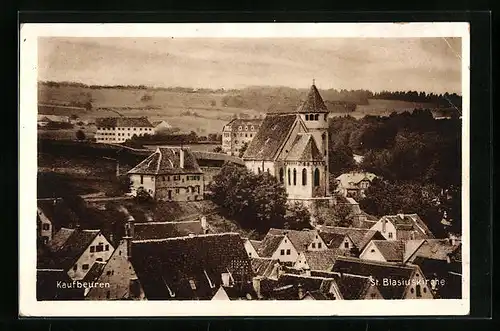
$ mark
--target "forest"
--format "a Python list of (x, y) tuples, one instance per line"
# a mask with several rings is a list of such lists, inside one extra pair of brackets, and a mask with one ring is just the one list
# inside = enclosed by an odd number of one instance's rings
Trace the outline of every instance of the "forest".
[[(330, 170), (333, 178), (347, 171), (358, 170), (371, 172), (379, 176), (367, 192), (367, 197), (359, 201), (361, 208), (368, 213), (377, 216), (400, 213), (417, 213), (427, 220), (431, 229), (438, 235), (445, 231), (461, 232), (461, 198), (460, 194), (461, 180), (461, 120), (457, 118), (435, 120), (429, 110), (418, 109), (410, 113), (392, 113), (389, 117), (367, 116), (358, 120), (350, 116), (338, 117), (330, 120), (329, 130), (331, 142), (329, 154)], [(449, 228), (444, 229), (441, 222), (444, 214), (451, 224)], [(362, 163), (356, 164), (353, 159), (353, 154), (363, 155)]]

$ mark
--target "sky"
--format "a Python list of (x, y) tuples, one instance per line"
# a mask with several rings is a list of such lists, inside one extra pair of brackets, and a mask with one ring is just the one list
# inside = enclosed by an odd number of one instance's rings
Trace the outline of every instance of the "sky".
[(87, 37), (83, 38), (39, 37), (38, 42), (38, 81), (68, 81), (99, 85), (143, 85), (161, 87), (223, 88), (227, 89), (251, 86), (288, 86), (294, 88), (307, 88), (314, 78), (319, 89), (366, 89), (376, 92), (384, 90), (394, 91), (407, 90), (441, 93), (447, 92), (461, 94), (461, 38), (324, 38), (320, 39), (306, 38), (246, 38), (232, 39), (202, 38), (109, 38)]

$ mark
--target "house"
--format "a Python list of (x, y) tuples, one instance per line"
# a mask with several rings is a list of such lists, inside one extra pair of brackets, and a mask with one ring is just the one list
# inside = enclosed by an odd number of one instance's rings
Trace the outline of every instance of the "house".
[(134, 268), (147, 300), (211, 300), (221, 287), (233, 287), (241, 298), (245, 298), (253, 293), (251, 264), (239, 234), (233, 233), (224, 233), (151, 240), (132, 240), (131, 255), (131, 262)]
[(37, 124), (38, 126), (42, 127), (46, 127), (51, 121), (47, 116), (43, 115), (38, 115)]
[(154, 128), (154, 132), (157, 133), (162, 132), (166, 132), (170, 131), (173, 127), (167, 122), (163, 120), (159, 121), (154, 121), (152, 124)]
[(70, 123), (70, 117), (68, 116), (55, 115), (39, 114), (37, 120), (38, 125), (44, 127), (42, 126), (47, 126), (50, 122), (59, 123)]
[(188, 148), (180, 147), (160, 147), (156, 149), (157, 150), (127, 173), (132, 183), (131, 188), (131, 194), (135, 196), (140, 192), (146, 192), (152, 197), (157, 200), (172, 201), (190, 201), (203, 200), (204, 190), (204, 177), (195, 157)]
[(222, 149), (224, 153), (231, 155), (238, 156), (243, 146), (250, 143), (259, 130), (262, 123), (262, 119), (233, 119), (223, 127), (222, 138)]
[(244, 243), (245, 250), (246, 250), (249, 257), (251, 258), (255, 258), (259, 257), (258, 252), (257, 253), (260, 243), (261, 245), (261, 241), (253, 240), (251, 240), (247, 238), (242, 238), (242, 239)]
[(295, 230), (288, 230), (271, 228), (259, 245), (257, 252), (258, 256), (275, 259), (281, 262), (288, 262), (292, 264), (297, 260), (300, 252), (307, 251), (311, 251), (324, 250), (328, 249), (326, 244), (319, 235), (318, 231), (314, 230), (305, 230), (301, 231)]
[(399, 263), (401, 264), (406, 263), (411, 256), (415, 253), (424, 242), (426, 240), (371, 240), (361, 253), (359, 257), (361, 259), (374, 261)]
[(255, 276), (265, 278), (278, 280), (282, 267), (278, 259), (264, 258), (250, 258), (253, 273)]
[(338, 249), (326, 249), (328, 250), (314, 251), (306, 251), (300, 252), (297, 260), (294, 265), (294, 268), (303, 270), (307, 271), (316, 270), (323, 271), (327, 271), (331, 270), (337, 256), (346, 254), (344, 250)]
[(321, 236), (328, 242), (329, 248), (335, 249), (336, 248), (346, 250), (357, 256), (359, 255), (370, 241), (375, 240), (383, 240), (385, 239), (379, 231), (360, 228), (346, 227), (326, 226), (322, 226), (319, 231)]
[(192, 235), (196, 235), (205, 234), (209, 232), (206, 222), (206, 218), (202, 218), (205, 222), (200, 222), (199, 220), (172, 222), (154, 222), (134, 223), (134, 240), (164, 239), (168, 238), (181, 237)]
[(345, 197), (360, 198), (364, 197), (366, 191), (369, 187), (372, 181), (376, 178), (375, 174), (367, 172), (356, 172), (352, 171), (354, 172), (345, 173), (341, 175), (336, 178), (337, 184), (337, 193)]
[(282, 274), (272, 290), (265, 293), (263, 293), (261, 289), (261, 295), (269, 299), (280, 300), (302, 300), (308, 292), (319, 292), (328, 300), (335, 300), (340, 299), (341, 295), (334, 279), (330, 278), (312, 276), (289, 274)]
[(382, 217), (378, 222), (373, 225), (371, 229), (379, 231), (387, 240), (408, 240), (429, 239), (433, 239), (434, 236), (427, 226), (417, 214), (399, 214), (395, 215), (387, 215)]
[(77, 215), (64, 199), (57, 198), (53, 199), (37, 199), (37, 237), (39, 241), (46, 244), (50, 242), (56, 232), (60, 230), (61, 227), (76, 227), (79, 221), (79, 217)]
[(435, 259), (419, 256), (418, 256), (413, 260), (413, 264), (418, 265), (429, 282), (430, 288), (435, 298), (446, 299), (460, 299), (462, 296), (462, 280), (461, 263), (449, 263), (448, 261), (440, 259)]
[(37, 260), (40, 269), (56, 268), (64, 270), (72, 280), (82, 280), (96, 261), (106, 262), (114, 251), (113, 247), (100, 230), (92, 230), (61, 228), (54, 236), (47, 246), (47, 253), (45, 257)]
[(453, 241), (449, 239), (426, 239), (422, 240), (422, 244), (408, 257), (407, 261), (412, 262), (418, 257), (422, 257), (431, 259), (442, 260), (450, 262), (452, 261), (452, 257), (461, 248), (461, 244)]
[(378, 287), (383, 299), (432, 299), (433, 295), (430, 290), (429, 285), (421, 269), (416, 265), (409, 265), (403, 266), (385, 262), (371, 261), (350, 257), (339, 256), (335, 261), (331, 271), (338, 273), (342, 276), (346, 274), (370, 277), (371, 283)]
[(95, 137), (97, 143), (122, 143), (134, 137), (132, 136), (142, 136), (146, 134), (153, 135), (155, 134), (155, 130), (153, 126), (150, 122), (147, 117), (107, 117), (105, 118), (96, 118), (96, 123), (97, 129)]
[(84, 296), (84, 288), (78, 288), (64, 269), (37, 268), (36, 275), (36, 297), (37, 301), (54, 300), (82, 300)]
[(331, 200), (329, 195), (328, 164), (328, 111), (315, 85), (313, 83), (305, 101), (295, 111), (286, 113), (268, 113), (262, 123), (259, 130), (249, 145), (243, 157), (246, 167), (255, 174), (266, 172), (276, 177), (285, 186), (289, 201), (298, 201), (309, 207), (316, 200), (326, 199)]
[(242, 297), (240, 293), (241, 293), (237, 288), (229, 286), (220, 286), (219, 289), (212, 298), (211, 300), (213, 301), (222, 300), (254, 300), (257, 298), (257, 294), (254, 291), (250, 290), (245, 297)]
[(336, 299), (345, 300), (364, 300), (383, 299), (378, 287), (370, 277), (366, 276), (354, 275), (343, 273), (320, 271), (311, 270), (311, 276), (330, 278), (334, 279), (340, 294), (340, 296)]

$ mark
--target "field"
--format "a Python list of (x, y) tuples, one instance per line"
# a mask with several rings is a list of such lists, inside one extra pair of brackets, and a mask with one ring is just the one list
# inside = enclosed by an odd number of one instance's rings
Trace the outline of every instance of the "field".
[[(117, 112), (125, 116), (147, 116), (151, 121), (164, 120), (184, 132), (194, 131), (199, 135), (206, 135), (210, 133), (220, 133), (224, 125), (235, 116), (243, 118), (251, 118), (262, 117), (267, 110), (286, 102), (288, 106), (297, 104), (301, 94), (291, 93), (286, 89), (263, 88), (259, 90), (245, 89), (239, 91), (217, 92), (188, 92), (152, 89), (124, 88), (95, 88), (66, 85), (52, 86), (40, 82), (38, 92), (38, 103), (55, 104), (70, 104), (92, 102), (92, 110), (83, 110), (76, 114), (74, 110), (68, 110), (68, 116), (74, 114), (87, 121), (95, 122), (95, 117), (118, 116)], [(388, 115), (394, 111), (398, 112), (411, 111), (415, 108), (435, 108), (434, 104), (417, 103), (393, 100), (368, 99), (368, 104), (359, 104), (354, 112), (346, 113), (330, 114), (336, 116), (348, 114), (357, 118), (367, 115)], [(60, 130), (53, 132), (46, 130), (40, 130), (40, 134), (46, 137), (65, 137), (74, 138), (79, 126), (72, 130)], [(84, 126), (83, 130), (89, 138), (93, 137), (96, 129), (94, 125)], [(225, 106), (229, 100), (237, 100), (236, 107)], [(269, 94), (273, 91), (278, 93), (275, 97)], [(325, 102), (329, 94), (324, 92)], [(230, 102), (231, 106), (236, 102)]]

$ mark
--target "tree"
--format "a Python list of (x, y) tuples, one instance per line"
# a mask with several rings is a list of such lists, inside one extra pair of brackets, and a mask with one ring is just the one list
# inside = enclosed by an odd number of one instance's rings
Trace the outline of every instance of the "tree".
[(82, 130), (78, 130), (77, 132), (76, 130), (76, 138), (77, 140), (82, 141), (86, 139), (86, 135), (85, 134)]
[(224, 208), (228, 215), (235, 218), (243, 227), (252, 228), (262, 233), (266, 231), (272, 226), (283, 227), (285, 220), (287, 197), (286, 191), (284, 187), (277, 179), (266, 172), (257, 175), (250, 172), (248, 169), (231, 164), (225, 164), (217, 175), (213, 177), (213, 182), (209, 185), (210, 197), (214, 203)]
[(123, 175), (118, 178), (118, 185), (120, 193), (123, 194), (130, 193), (132, 184), (132, 182), (128, 176), (127, 175)]
[(340, 145), (335, 147), (330, 148), (329, 155), (329, 169), (330, 173), (336, 177), (347, 171), (353, 170), (357, 167), (353, 155), (353, 150), (348, 146), (344, 145)]
[(352, 207), (350, 204), (340, 203), (339, 204), (335, 205), (333, 209), (335, 216), (335, 222), (336, 226), (344, 227), (348, 227), (352, 226), (353, 219), (352, 218)]
[(242, 146), (239, 151), (239, 158), (242, 158), (245, 153), (246, 149), (247, 151), (248, 146), (248, 142), (245, 142)]
[(298, 202), (295, 202), (287, 205), (287, 210), (285, 216), (285, 222), (283, 227), (285, 228), (285, 224), (288, 229), (297, 230), (301, 230), (306, 228), (308, 229), (312, 227), (310, 223), (311, 219), (311, 215), (308, 209), (302, 204)]
[(222, 147), (220, 146), (216, 146), (213, 150), (213, 152), (218, 153), (222, 153), (223, 151)]

